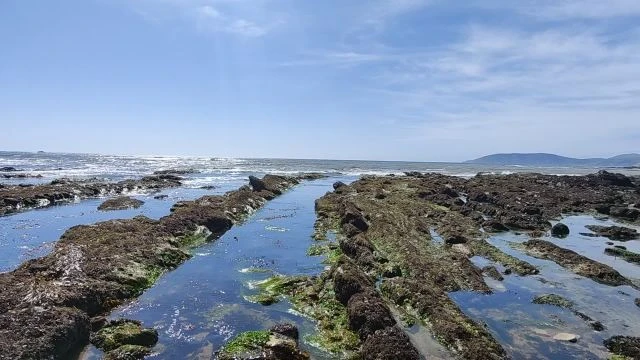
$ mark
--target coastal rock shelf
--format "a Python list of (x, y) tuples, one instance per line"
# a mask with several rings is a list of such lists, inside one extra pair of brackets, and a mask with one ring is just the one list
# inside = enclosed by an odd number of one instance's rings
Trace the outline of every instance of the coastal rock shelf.
[[(466, 291), (488, 294), (492, 292), (481, 270), (471, 260), (479, 255), (500, 265), (502, 274), (495, 271), (496, 282), (513, 273), (523, 276), (537, 274), (539, 269), (522, 259), (506, 253), (487, 242), (490, 234), (506, 231), (524, 232), (532, 238), (548, 236), (554, 222), (568, 213), (605, 214), (630, 223), (638, 223), (637, 206), (640, 202), (640, 189), (635, 181), (623, 175), (603, 172), (585, 176), (555, 176), (535, 174), (517, 174), (504, 176), (482, 175), (467, 179), (436, 174), (409, 173), (405, 176), (364, 177), (350, 185), (334, 184), (335, 190), (316, 201), (318, 240), (329, 230), (339, 230), (337, 249), (327, 245), (317, 245), (314, 250), (325, 247), (331, 268), (317, 278), (297, 279), (297, 286), (282, 286), (281, 293), (288, 294), (296, 309), (318, 320), (320, 329), (333, 352), (354, 351), (365, 359), (373, 359), (392, 348), (394, 353), (402, 352), (408, 359), (417, 357), (416, 349), (389, 315), (389, 307), (398, 308), (408, 325), (416, 322), (425, 324), (440, 342), (460, 359), (506, 359), (511, 355), (487, 327), (472, 320), (451, 298), (451, 292)], [(540, 254), (542, 245), (549, 247), (545, 257), (608, 286), (633, 285), (631, 281), (611, 268), (546, 241), (532, 240), (524, 245)], [(574, 255), (569, 263), (552, 254), (565, 252)], [(605, 329), (601, 323), (594, 322), (598, 330)], [(359, 339), (346, 343), (355, 333)]]
[(170, 215), (154, 220), (141, 216), (125, 220), (113, 220), (86, 226), (77, 226), (67, 230), (57, 243), (52, 253), (44, 257), (28, 261), (12, 272), (0, 274), (0, 346), (0, 359), (71, 358), (88, 343), (90, 331), (99, 331), (100, 317), (123, 302), (136, 297), (153, 284), (162, 273), (178, 266), (191, 256), (187, 250), (218, 237), (264, 204), (299, 182), (300, 178), (267, 175), (262, 179), (251, 179), (254, 185), (259, 185), (259, 189), (245, 186), (221, 196), (206, 196), (193, 201), (179, 202), (173, 207)]
[(137, 180), (130, 179), (114, 183), (102, 182), (94, 180), (79, 180), (59, 179), (44, 185), (29, 185), (0, 186), (0, 216), (9, 214), (28, 209), (40, 208), (57, 204), (71, 202), (81, 199), (100, 196), (114, 195), (134, 191), (157, 191), (162, 189), (181, 186), (182, 179), (176, 175), (161, 175), (147, 176)]

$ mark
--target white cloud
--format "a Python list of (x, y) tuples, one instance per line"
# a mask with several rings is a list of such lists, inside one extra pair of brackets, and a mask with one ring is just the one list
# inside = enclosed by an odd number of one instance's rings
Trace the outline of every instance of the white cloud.
[(246, 37), (260, 37), (266, 35), (282, 23), (282, 19), (276, 14), (268, 10), (263, 0), (250, 1), (246, 0), (135, 0), (127, 2), (127, 6), (132, 6), (135, 10), (146, 18), (157, 22), (178, 20), (192, 26), (203, 33), (223, 33)]

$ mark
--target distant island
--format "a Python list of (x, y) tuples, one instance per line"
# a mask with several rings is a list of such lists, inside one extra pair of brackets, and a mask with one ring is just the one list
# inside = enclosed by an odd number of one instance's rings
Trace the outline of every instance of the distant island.
[(591, 158), (583, 159), (566, 157), (554, 154), (544, 153), (504, 153), (502, 154), (495, 154), (489, 155), (472, 160), (465, 161), (465, 163), (471, 164), (494, 165), (546, 166), (583, 166), (606, 167), (640, 167), (640, 154), (625, 154), (619, 155), (609, 158)]

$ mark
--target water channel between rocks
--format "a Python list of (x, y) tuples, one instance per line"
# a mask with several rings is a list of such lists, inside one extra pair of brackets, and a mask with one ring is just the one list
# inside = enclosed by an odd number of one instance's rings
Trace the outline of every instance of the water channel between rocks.
[[(244, 331), (265, 329), (278, 322), (292, 322), (298, 325), (302, 337), (314, 333), (314, 322), (291, 311), (291, 304), (285, 300), (270, 306), (265, 306), (247, 301), (245, 297), (256, 293), (251, 284), (276, 274), (291, 275), (301, 274), (314, 275), (324, 270), (323, 257), (305, 255), (314, 241), (312, 237), (315, 219), (314, 200), (332, 189), (331, 184), (338, 179), (333, 178), (303, 183), (268, 203), (245, 222), (235, 226), (219, 239), (193, 250), (195, 256), (177, 269), (162, 276), (157, 283), (134, 302), (118, 309), (111, 314), (112, 318), (125, 317), (142, 321), (145, 326), (153, 326), (159, 331), (159, 341), (154, 349), (156, 353), (152, 358), (165, 359), (210, 359), (213, 353), (232, 337)], [(90, 345), (81, 357), (85, 359), (97, 358), (101, 353)], [(303, 342), (303, 346), (319, 359), (331, 357)], [(341, 178), (342, 182), (354, 180)]]

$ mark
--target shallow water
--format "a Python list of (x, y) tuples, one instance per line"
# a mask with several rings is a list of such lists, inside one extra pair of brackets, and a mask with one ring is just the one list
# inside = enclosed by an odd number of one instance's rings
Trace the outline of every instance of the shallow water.
[[(637, 336), (640, 332), (640, 310), (634, 303), (634, 299), (640, 296), (640, 291), (628, 286), (614, 287), (600, 284), (566, 270), (554, 262), (533, 258), (514, 248), (512, 244), (528, 240), (528, 236), (506, 233), (491, 237), (489, 241), (505, 252), (531, 263), (540, 269), (540, 275), (522, 277), (515, 275), (505, 276), (505, 281), (486, 280), (495, 293), (489, 295), (467, 292), (450, 293), (450, 297), (474, 320), (484, 322), (513, 358), (522, 359), (595, 359), (608, 358), (609, 354), (602, 344), (603, 339), (616, 335), (626, 335)], [(640, 267), (606, 255), (602, 254), (607, 239), (584, 237), (577, 233), (585, 231), (584, 224), (615, 224), (610, 221), (603, 222), (588, 216), (572, 216), (562, 220), (572, 231), (567, 239), (547, 238), (556, 244), (573, 250), (585, 256), (610, 265), (632, 280), (640, 278)], [(602, 323), (607, 329), (597, 333), (583, 320), (569, 310), (550, 305), (533, 304), (532, 300), (537, 296), (551, 293), (560, 295), (574, 302), (576, 310)], [(554, 335), (562, 332), (580, 335), (576, 344), (552, 339)], [(480, 267), (493, 263), (487, 259), (476, 257), (472, 261)], [(497, 266), (500, 271), (504, 268)]]
[[(210, 358), (213, 351), (217, 350), (232, 337), (243, 331), (265, 329), (278, 322), (286, 321), (295, 323), (299, 326), (302, 338), (313, 333), (314, 327), (313, 322), (291, 311), (291, 305), (285, 301), (269, 306), (251, 303), (244, 298), (255, 293), (251, 284), (277, 274), (318, 274), (325, 268), (320, 257), (306, 257), (307, 249), (315, 242), (312, 238), (315, 216), (313, 200), (332, 190), (331, 184), (338, 179), (325, 179), (311, 182), (305, 182), (279, 197), (269, 202), (244, 223), (234, 227), (219, 239), (194, 250), (195, 256), (177, 269), (162, 276), (156, 285), (146, 291), (139, 299), (113, 312), (111, 318), (125, 317), (140, 320), (147, 326), (152, 326), (158, 329), (160, 337), (159, 343), (154, 349), (159, 359)], [(303, 341), (302, 346), (313, 353), (315, 358), (321, 359), (330, 357)], [(90, 347), (84, 354), (85, 359), (95, 358), (100, 352)], [(341, 178), (346, 182), (353, 179)]]
[[(0, 216), (0, 272), (10, 271), (26, 260), (46, 255), (51, 251), (61, 235), (69, 228), (73, 226), (94, 223), (114, 219), (130, 218), (141, 215), (156, 219), (169, 214), (170, 207), (178, 201), (195, 199), (205, 195), (220, 194), (237, 187), (244, 183), (238, 182), (234, 184), (224, 184), (212, 190), (180, 188), (174, 189), (167, 189), (157, 193), (131, 196), (145, 202), (139, 209), (132, 209), (109, 211), (98, 211), (98, 206), (107, 198), (98, 198), (82, 200), (76, 203), (60, 205), (17, 213), (6, 216)], [(167, 195), (167, 198), (159, 200), (153, 197), (162, 194)]]

